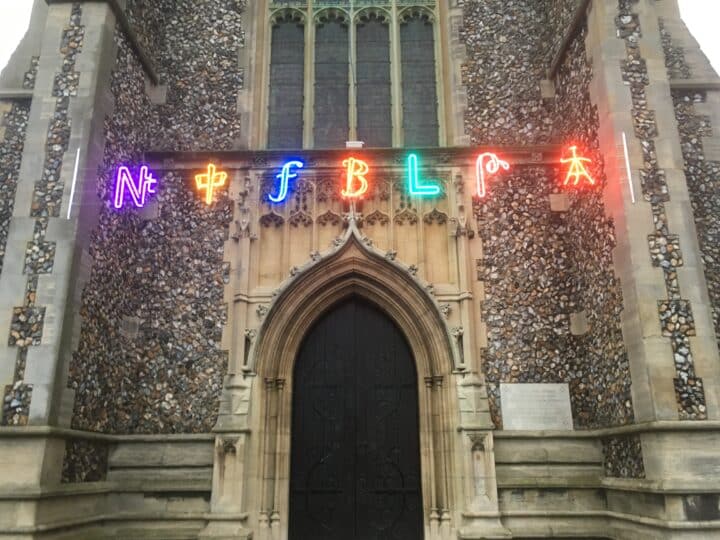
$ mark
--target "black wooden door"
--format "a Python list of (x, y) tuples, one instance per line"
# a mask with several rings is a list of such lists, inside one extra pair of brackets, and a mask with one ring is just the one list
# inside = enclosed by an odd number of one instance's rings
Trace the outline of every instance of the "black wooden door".
[(338, 306), (321, 318), (306, 337), (296, 362), (293, 385), (293, 414), (291, 448), (290, 506), (289, 540), (422, 540), (422, 504), (420, 476), (417, 380), (412, 356), (402, 334), (384, 314), (360, 300), (352, 299)]

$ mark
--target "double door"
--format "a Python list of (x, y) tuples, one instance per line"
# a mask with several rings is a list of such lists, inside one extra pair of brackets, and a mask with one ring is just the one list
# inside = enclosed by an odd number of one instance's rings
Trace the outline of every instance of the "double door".
[(374, 307), (357, 299), (352, 299), (336, 307), (320, 319), (305, 338), (296, 362), (293, 380), (293, 419), (292, 424), (289, 540), (421, 540), (423, 536), (419, 444), (417, 378), (411, 353), (403, 336), (391, 320)]

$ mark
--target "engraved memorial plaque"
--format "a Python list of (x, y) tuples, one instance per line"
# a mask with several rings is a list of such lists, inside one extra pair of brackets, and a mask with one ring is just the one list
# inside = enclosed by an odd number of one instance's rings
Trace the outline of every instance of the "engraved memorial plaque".
[(501, 383), (500, 385), (503, 426), (505, 430), (572, 430), (573, 426), (568, 383)]

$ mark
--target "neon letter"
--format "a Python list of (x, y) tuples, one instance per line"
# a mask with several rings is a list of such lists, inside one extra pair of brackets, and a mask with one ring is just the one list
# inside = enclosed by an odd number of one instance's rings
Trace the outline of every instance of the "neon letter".
[(408, 181), (408, 187), (410, 195), (423, 196), (429, 196), (438, 195), (440, 192), (440, 188), (437, 184), (421, 185), (419, 180), (418, 165), (418, 157), (414, 154), (410, 154), (407, 159)]
[[(346, 167), (346, 188), (341, 191), (343, 197), (354, 198), (359, 198), (368, 191), (368, 182), (365, 176), (369, 171), (369, 167), (365, 161), (357, 159), (353, 157), (349, 157), (342, 162), (343, 166)], [(360, 185), (357, 189), (355, 188), (356, 180)]]
[(157, 181), (149, 171), (148, 166), (141, 166), (140, 171), (139, 179), (136, 184), (127, 166), (121, 166), (118, 170), (116, 178), (114, 204), (115, 208), (119, 209), (123, 206), (124, 202), (125, 189), (127, 188), (131, 195), (134, 205), (139, 208), (145, 206), (147, 195), (156, 193), (155, 188)]
[(584, 166), (583, 162), (591, 162), (590, 158), (581, 157), (577, 156), (577, 147), (572, 145), (569, 149), (572, 155), (570, 158), (561, 158), (560, 162), (564, 164), (566, 163), (570, 163), (568, 171), (563, 185), (567, 186), (572, 178), (573, 180), (573, 186), (577, 186), (579, 183), (582, 176), (588, 181), (590, 185), (595, 185), (595, 181)]
[(303, 163), (299, 161), (289, 161), (283, 165), (282, 170), (279, 174), (276, 175), (276, 178), (280, 179), (280, 183), (279, 194), (275, 197), (269, 194), (268, 196), (271, 201), (277, 203), (282, 202), (287, 196), (289, 180), (298, 177), (298, 173), (294, 173), (289, 170), (293, 167), (300, 169), (304, 167)]
[(496, 174), (500, 169), (509, 170), (509, 163), (499, 158), (496, 154), (490, 153), (483, 153), (478, 156), (476, 163), (476, 193), (479, 198), (485, 197), (486, 193), (486, 179), (485, 174), (492, 175)]
[(213, 194), (215, 188), (224, 186), (227, 179), (227, 172), (216, 172), (216, 166), (213, 164), (209, 164), (207, 168), (207, 174), (199, 174), (195, 176), (196, 184), (198, 190), (205, 190), (205, 201), (209, 206), (213, 200)]

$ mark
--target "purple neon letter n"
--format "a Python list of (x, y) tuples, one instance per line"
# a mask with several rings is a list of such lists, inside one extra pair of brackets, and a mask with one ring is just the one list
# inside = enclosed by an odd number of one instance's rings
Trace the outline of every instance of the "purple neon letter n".
[(140, 169), (139, 181), (135, 182), (127, 166), (121, 166), (118, 170), (115, 187), (114, 205), (116, 209), (122, 208), (124, 201), (125, 189), (128, 189), (132, 198), (134, 205), (139, 208), (145, 206), (147, 195), (156, 193), (155, 189), (157, 181), (149, 171), (148, 166), (142, 166)]

